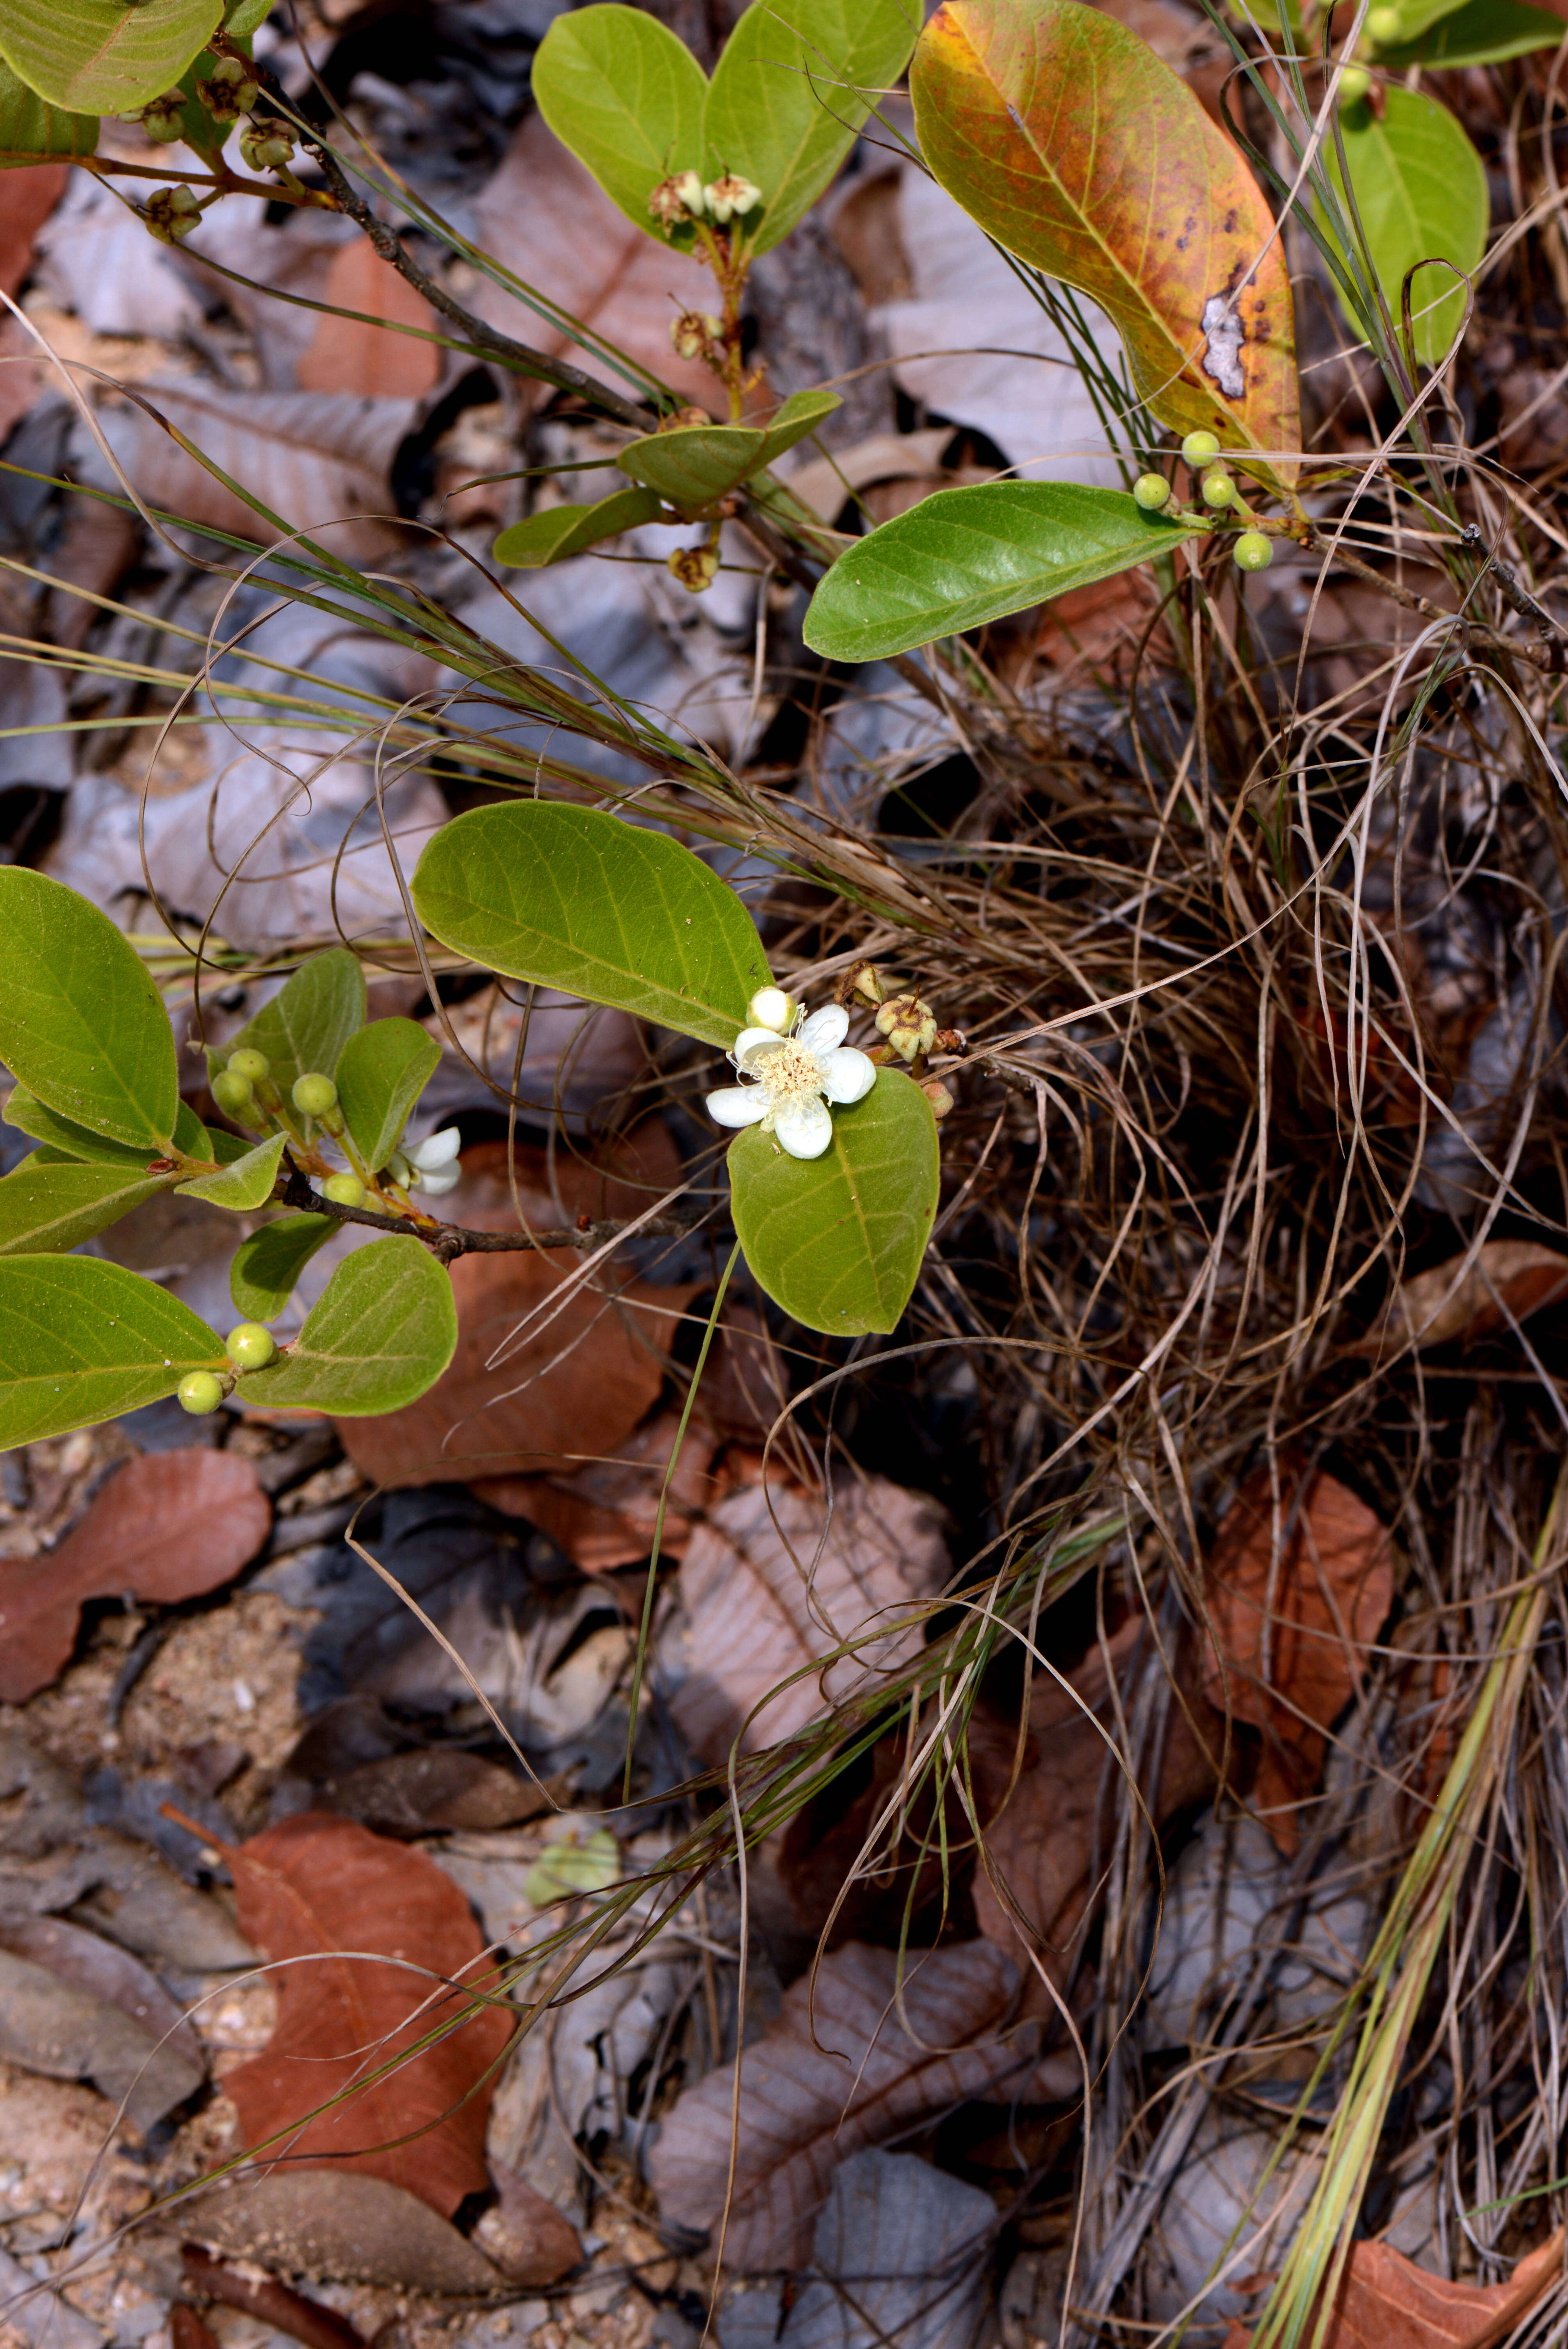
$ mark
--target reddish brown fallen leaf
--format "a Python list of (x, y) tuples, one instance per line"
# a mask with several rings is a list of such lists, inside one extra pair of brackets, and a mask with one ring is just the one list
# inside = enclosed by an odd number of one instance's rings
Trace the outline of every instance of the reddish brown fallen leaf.
[(1568, 1295), (1568, 1257), (1532, 1241), (1507, 1240), (1484, 1243), (1466, 1270), (1463, 1255), (1402, 1282), (1377, 1325), (1354, 1350), (1375, 1355), (1413, 1341), (1421, 1348), (1480, 1339), (1506, 1327), (1510, 1319), (1522, 1320)]
[(503, 2165), (491, 2162), (491, 2173), (499, 2201), (481, 2225), (480, 2239), (488, 2254), (513, 2282), (533, 2286), (552, 2285), (581, 2265), (585, 2255), (576, 2230), (556, 2207), (518, 2174)]
[(187, 2243), (181, 2248), (182, 2263), (191, 2284), (204, 2297), (259, 2318), (270, 2327), (291, 2335), (310, 2349), (364, 2349), (364, 2337), (355, 2325), (335, 2311), (296, 2292), (273, 2278), (232, 2268), (197, 2245)]
[[(475, 1495), (505, 1514), (523, 1516), (545, 1533), (584, 1573), (602, 1573), (646, 1558), (651, 1549), (661, 1495), (679, 1425), (679, 1412), (666, 1409), (642, 1423), (609, 1459), (589, 1463), (568, 1475), (475, 1480)], [(661, 1554), (679, 1557), (686, 1548), (695, 1516), (709, 1504), (717, 1489), (709, 1471), (717, 1443), (714, 1431), (695, 1412), (686, 1433), (670, 1488), (661, 1535)]]
[[(551, 1301), (579, 1268), (570, 1251), (469, 1255), (451, 1267), (460, 1329), (457, 1353), (441, 1380), (412, 1406), (383, 1416), (338, 1423), (345, 1449), (365, 1475), (390, 1486), (573, 1470), (576, 1463), (614, 1453), (652, 1409), (664, 1384), (665, 1359), (695, 1284), (666, 1288), (627, 1278), (624, 1268), (603, 1268), (559, 1308)], [(562, 1150), (552, 1164), (541, 1152), (517, 1152), (518, 1194), (527, 1226), (552, 1229), (580, 1216), (633, 1216), (658, 1200), (677, 1164), (665, 1129), (654, 1125), (626, 1143), (612, 1172), (587, 1166)], [(464, 1182), (444, 1204), (448, 1220), (476, 1229), (518, 1229), (501, 1143), (464, 1154)], [(490, 1359), (531, 1315), (529, 1335), (492, 1368)]]
[[(692, 1536), (680, 1570), (680, 1593), (689, 1621), (691, 1668), (671, 1706), (686, 1742), (713, 1764), (722, 1762), (738, 1736), (744, 1753), (775, 1743), (819, 1714), (826, 1697), (839, 1702), (855, 1687), (898, 1666), (919, 1648), (924, 1601), (936, 1595), (950, 1567), (934, 1504), (882, 1479), (843, 1476), (837, 1481), (831, 1500), (781, 1478), (743, 1485), (721, 1501)], [(830, 1656), (843, 1641), (859, 1639), (860, 1645), (819, 1673), (804, 1669)]]
[[(813, 2225), (839, 2162), (863, 2147), (881, 2143), (968, 2099), (1014, 2093), (1034, 2067), (1038, 2025), (1010, 2026), (1018, 1975), (1001, 1953), (982, 1941), (908, 1954), (901, 1983), (898, 1954), (857, 1944), (833, 1952), (786, 1992), (778, 2019), (745, 2050), (740, 2062), (738, 2150), (725, 2251), (737, 2271), (802, 2268), (810, 2259)], [(649, 2163), (662, 2217), (670, 2222), (708, 2233), (714, 2245), (727, 2195), (736, 2072), (726, 2063), (682, 2095), (665, 2121)]]
[(53, 1550), (34, 1558), (0, 1560), (0, 1702), (21, 1702), (52, 1681), (70, 1658), (84, 1600), (131, 1592), (143, 1600), (169, 1605), (211, 1590), (233, 1577), (263, 1547), (272, 1525), (272, 1509), (252, 1462), (230, 1452), (193, 1447), (133, 1458), (102, 1485), (85, 1513)]
[[(1508, 2282), (1490, 2286), (1456, 2282), (1430, 2274), (1382, 2241), (1361, 2241), (1354, 2246), (1339, 2303), (1322, 2349), (1492, 2349), (1563, 2271), (1565, 2237), (1562, 2230), (1521, 2260)], [(1233, 2317), (1222, 2349), (1247, 2349), (1253, 2336), (1252, 2326)]]
[[(294, 2132), (270, 2157), (294, 2165), (344, 2168), (389, 2180), (449, 2217), (467, 2194), (489, 2188), (483, 2148), (494, 2065), (508, 2043), (508, 2010), (473, 2004), (472, 1986), (490, 1987), (490, 1962), (468, 1903), (451, 1878), (423, 1854), (330, 1814), (304, 1813), (278, 1824), (229, 1853), (242, 1930), (273, 1960), (304, 1960), (279, 1967), (277, 2025), (265, 2051), (224, 2077), (250, 2147)], [(370, 2085), (356, 2085), (440, 2025), (448, 2034)], [(325, 2100), (353, 2089), (343, 2102), (307, 2119)]]
[[(68, 180), (71, 166), (62, 161), (5, 171), (4, 217), (0, 221), (0, 289), (14, 297), (31, 267), (36, 233), (57, 206)], [(0, 324), (0, 441), (33, 404), (43, 381), (43, 364), (36, 356), (37, 346), (18, 320), (7, 314)]]
[[(1110, 1697), (1113, 1677), (1127, 1702), (1146, 1669), (1161, 1673), (1141, 1617), (1132, 1617), (1069, 1677), (1069, 1689), (1043, 1672), (1032, 1683), (1028, 1723), (1037, 1758), (1023, 1773), (999, 1814), (988, 1826), (972, 1890), (977, 1923), (986, 1938), (1016, 1955), (1022, 1940), (1060, 1984), (1071, 1971), (1075, 1939), (1086, 1923), (1117, 1806), (1124, 1797), (1124, 1780), (1111, 1748), (1117, 1733)], [(1213, 1789), (1224, 1723), (1190, 1692), (1191, 1674), (1178, 1667), (1157, 1766), (1150, 1756), (1136, 1772), (1140, 1791), (1157, 1824)]]
[(1246, 1481), (1220, 1527), (1210, 1563), (1205, 1599), (1210, 1637), (1204, 1652), (1203, 1688), (1209, 1702), (1264, 1735), (1253, 1799), (1280, 1849), (1290, 1853), (1298, 1840), (1295, 1807), (1315, 1785), (1323, 1765), (1326, 1732), (1354, 1693), (1364, 1670), (1367, 1651), (1390, 1609), (1393, 1589), (1390, 1536), (1374, 1513), (1344, 1485), (1322, 1472), (1282, 1476), (1277, 1557), (1269, 1473), (1264, 1468)]
[(333, 258), (320, 299), (341, 309), (366, 314), (373, 323), (329, 316), (320, 317), (312, 339), (296, 364), (296, 382), (302, 390), (388, 397), (421, 397), (433, 388), (440, 374), (441, 356), (437, 345), (395, 330), (398, 324), (428, 332), (437, 323), (427, 304), (361, 233), (342, 246)]

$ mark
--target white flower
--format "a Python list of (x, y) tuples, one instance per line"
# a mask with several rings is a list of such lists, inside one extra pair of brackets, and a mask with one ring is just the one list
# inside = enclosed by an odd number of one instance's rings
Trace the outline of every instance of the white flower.
[(792, 1035), (782, 1036), (765, 1027), (748, 1028), (740, 1034), (730, 1057), (739, 1073), (753, 1082), (708, 1094), (706, 1106), (718, 1123), (735, 1128), (758, 1123), (789, 1154), (804, 1160), (818, 1157), (827, 1149), (833, 1130), (828, 1102), (846, 1104), (860, 1101), (874, 1084), (877, 1070), (866, 1054), (841, 1043), (850, 1025), (848, 1010), (830, 1005), (807, 1018)]
[(455, 1188), (461, 1178), (461, 1169), (455, 1164), (461, 1143), (460, 1133), (455, 1126), (433, 1133), (426, 1140), (406, 1154), (413, 1183), (431, 1196), (440, 1195)]

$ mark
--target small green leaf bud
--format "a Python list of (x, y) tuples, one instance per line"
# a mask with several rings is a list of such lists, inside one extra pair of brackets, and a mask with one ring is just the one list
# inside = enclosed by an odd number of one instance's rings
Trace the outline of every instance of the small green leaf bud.
[(319, 1119), (330, 1112), (337, 1104), (337, 1090), (332, 1079), (321, 1073), (304, 1073), (294, 1081), (292, 1090), (293, 1104), (303, 1113)]
[(272, 1332), (262, 1323), (252, 1321), (239, 1323), (230, 1333), (227, 1342), (227, 1354), (237, 1370), (249, 1371), (264, 1367), (273, 1361), (277, 1351), (276, 1343)]
[(182, 184), (174, 188), (155, 190), (148, 199), (143, 215), (144, 224), (156, 240), (172, 244), (179, 243), (200, 223), (201, 208), (191, 187)]
[(1157, 512), (1168, 504), (1171, 495), (1170, 485), (1164, 476), (1156, 472), (1148, 472), (1139, 478), (1133, 486), (1133, 495), (1140, 507), (1149, 512)]
[(1233, 550), (1235, 562), (1244, 572), (1256, 572), (1269, 567), (1274, 558), (1273, 542), (1266, 534), (1257, 531), (1245, 531), (1236, 540)]
[(223, 1400), (223, 1388), (218, 1377), (209, 1371), (199, 1371), (191, 1373), (181, 1380), (177, 1389), (177, 1398), (183, 1410), (194, 1415), (205, 1415), (217, 1409)]
[(1212, 467), (1202, 476), (1202, 492), (1204, 503), (1211, 508), (1220, 510), (1232, 504), (1235, 497), (1235, 486), (1231, 475), (1217, 467)]
[(230, 1117), (243, 1122), (256, 1115), (256, 1106), (253, 1088), (249, 1081), (231, 1069), (220, 1071), (213, 1078), (211, 1087), (213, 1097), (220, 1109)]
[(1366, 20), (1366, 29), (1369, 37), (1380, 47), (1387, 47), (1398, 41), (1401, 31), (1401, 16), (1398, 6), (1385, 5), (1372, 7)]
[(241, 133), (238, 143), (240, 156), (246, 169), (253, 172), (282, 171), (292, 161), (294, 152), (294, 141), (282, 122), (270, 121), (261, 124), (252, 123)]
[(1353, 103), (1364, 98), (1371, 87), (1371, 75), (1365, 66), (1354, 63), (1345, 67), (1340, 76), (1338, 87), (1339, 100), (1343, 104)]
[(364, 1185), (353, 1173), (342, 1172), (328, 1176), (321, 1185), (321, 1195), (324, 1199), (342, 1206), (360, 1207), (367, 1195)]
[(246, 1083), (253, 1086), (265, 1079), (270, 1073), (271, 1064), (266, 1056), (253, 1048), (242, 1048), (231, 1055), (227, 1067), (228, 1073), (243, 1079)]
[(1210, 462), (1219, 455), (1220, 444), (1214, 434), (1205, 430), (1195, 430), (1188, 434), (1182, 441), (1181, 452), (1182, 459), (1190, 467), (1196, 468)]

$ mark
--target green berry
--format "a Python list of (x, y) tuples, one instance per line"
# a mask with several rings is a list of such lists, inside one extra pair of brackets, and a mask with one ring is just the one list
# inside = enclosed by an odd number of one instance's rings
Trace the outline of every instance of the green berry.
[(188, 1374), (177, 1387), (177, 1400), (187, 1413), (196, 1415), (205, 1415), (217, 1409), (223, 1400), (223, 1389), (219, 1378), (211, 1371), (200, 1371)]
[(353, 1174), (345, 1172), (330, 1175), (322, 1184), (321, 1195), (331, 1203), (349, 1207), (357, 1207), (363, 1205), (366, 1195), (365, 1185)]
[(1155, 512), (1163, 508), (1169, 502), (1171, 493), (1170, 485), (1164, 476), (1157, 472), (1148, 472), (1140, 477), (1134, 484), (1133, 494), (1136, 502), (1145, 512)]
[(213, 1078), (211, 1087), (213, 1097), (219, 1107), (230, 1117), (242, 1120), (253, 1115), (256, 1108), (253, 1088), (249, 1081), (231, 1069), (220, 1071)]
[(1246, 531), (1236, 539), (1233, 551), (1235, 562), (1245, 572), (1257, 572), (1268, 567), (1274, 559), (1273, 541), (1260, 531)]
[(1184, 461), (1191, 467), (1195, 468), (1209, 463), (1220, 454), (1220, 443), (1213, 433), (1204, 430), (1196, 430), (1188, 434), (1182, 441), (1181, 453)]
[(1365, 98), (1371, 86), (1371, 75), (1366, 67), (1358, 64), (1351, 64), (1345, 67), (1340, 77), (1338, 88), (1339, 99), (1342, 104), (1353, 103)]
[(278, 1350), (273, 1334), (262, 1322), (241, 1322), (231, 1331), (227, 1342), (227, 1353), (237, 1370), (250, 1371), (261, 1369), (273, 1361)]
[(330, 1112), (337, 1103), (337, 1090), (332, 1079), (321, 1073), (304, 1073), (295, 1080), (292, 1089), (292, 1096), (294, 1106), (304, 1114), (319, 1118)]
[(243, 1079), (247, 1084), (253, 1086), (265, 1079), (270, 1073), (270, 1061), (264, 1054), (252, 1048), (242, 1048), (231, 1055), (227, 1067), (229, 1073)]
[(1214, 467), (1204, 475), (1202, 486), (1202, 498), (1206, 505), (1216, 510), (1222, 509), (1233, 502), (1235, 496), (1235, 486), (1231, 475)]
[(1399, 9), (1392, 5), (1378, 5), (1370, 10), (1366, 21), (1366, 29), (1370, 38), (1378, 46), (1388, 46), (1398, 41), (1401, 31), (1401, 18)]

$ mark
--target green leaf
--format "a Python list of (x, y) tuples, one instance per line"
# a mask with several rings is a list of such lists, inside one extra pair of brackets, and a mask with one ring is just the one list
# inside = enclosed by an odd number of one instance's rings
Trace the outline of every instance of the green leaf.
[(783, 1154), (770, 1136), (753, 1127), (738, 1134), (729, 1150), (732, 1208), (738, 1236), (753, 1275), (773, 1300), (804, 1326), (835, 1336), (893, 1330), (913, 1289), (934, 1218), (938, 1195), (939, 1154), (934, 1117), (918, 1085), (902, 1072), (884, 1068), (861, 1102), (832, 1110), (833, 1141), (820, 1158), (800, 1162)]
[(508, 567), (534, 568), (562, 561), (638, 524), (659, 519), (660, 501), (652, 491), (639, 488), (620, 491), (590, 505), (558, 505), (513, 524), (500, 534), (493, 548), (494, 561)]
[[(1338, 123), (1356, 204), (1380, 286), (1397, 330), (1401, 323), (1401, 286), (1406, 274), (1424, 261), (1439, 257), (1469, 274), (1478, 266), (1484, 251), (1490, 212), (1486, 177), (1480, 159), (1457, 119), (1433, 98), (1396, 85), (1385, 88), (1382, 120), (1364, 99), (1340, 109)], [(1447, 267), (1419, 271), (1410, 285), (1410, 302), (1416, 357), (1432, 366), (1444, 357), (1465, 315), (1466, 288)], [(1338, 155), (1326, 140), (1324, 150), (1334, 179), (1343, 192)]]
[(690, 851), (669, 838), (600, 812), (551, 802), (529, 801), (469, 811), (445, 826), (423, 851), (411, 885), (416, 909), (435, 937), (488, 969), (553, 987), (723, 1047), (733, 1045), (753, 992), (768, 979), (766, 958), (753, 922), (737, 895)]
[(0, 10), (0, 54), (17, 75), (54, 106), (102, 115), (129, 112), (171, 88), (221, 24), (222, 0), (5, 0)]
[(109, 1226), (170, 1183), (169, 1175), (149, 1177), (127, 1168), (71, 1163), (38, 1163), (36, 1153), (0, 1183), (0, 1256), (69, 1251)]
[(218, 1172), (181, 1182), (176, 1186), (181, 1195), (199, 1198), (232, 1212), (251, 1212), (268, 1202), (275, 1185), (284, 1138), (281, 1133), (253, 1146)]
[(224, 1351), (215, 1334), (181, 1302), (142, 1277), (108, 1260), (75, 1256), (26, 1255), (0, 1257), (0, 1450), (108, 1419), (172, 1392), (188, 1371), (226, 1368)]
[(703, 508), (725, 496), (810, 432), (841, 403), (838, 395), (819, 390), (791, 394), (768, 427), (685, 426), (635, 439), (620, 452), (617, 460), (622, 469), (680, 508)]
[(861, 662), (882, 658), (1023, 609), (1138, 564), (1205, 533), (1203, 526), (1148, 515), (1127, 492), (1062, 482), (1003, 481), (938, 492), (846, 549), (816, 588), (803, 627), (807, 645), (829, 657)]
[(246, 40), (265, 24), (275, 0), (227, 0), (223, 19), (224, 30), (231, 39), (237, 41)]
[(1499, 62), (1536, 50), (1559, 47), (1566, 29), (1563, 19), (1542, 9), (1522, 5), (1519, 0), (1469, 0), (1469, 4), (1445, 15), (1417, 37), (1404, 37), (1391, 46), (1377, 46), (1377, 63), (1387, 70), (1401, 72), (1418, 65), (1432, 69)]
[(648, 202), (654, 190), (664, 179), (703, 166), (702, 122), (707, 83), (701, 68), (683, 42), (653, 16), (629, 5), (601, 5), (580, 8), (552, 22), (532, 63), (531, 90), (547, 124), (590, 171), (624, 214), (650, 236), (660, 233)]
[(245, 1238), (234, 1255), (230, 1272), (231, 1297), (239, 1313), (248, 1319), (271, 1322), (285, 1307), (307, 1262), (339, 1226), (334, 1219), (308, 1213), (283, 1217)]
[(96, 1164), (124, 1167), (144, 1172), (152, 1152), (145, 1145), (137, 1147), (109, 1140), (53, 1112), (18, 1083), (5, 1102), (3, 1114), (5, 1123), (74, 1159)]
[(68, 887), (15, 864), (0, 868), (0, 1057), (31, 1094), (61, 1115), (114, 1140), (160, 1155), (170, 1139), (178, 1104), (175, 1048), (165, 1007), (150, 975), (131, 945), (103, 914)]
[(441, 1058), (440, 1046), (416, 1022), (401, 1018), (372, 1021), (351, 1038), (339, 1061), (336, 1074), (340, 1107), (350, 1135), (366, 1168), (373, 1173), (383, 1167), (398, 1140), (408, 1117)]
[(1115, 16), (1074, 0), (945, 0), (923, 32), (910, 77), (916, 130), (923, 159), (942, 185), (1004, 248), (1099, 302), (1120, 334), (1135, 388), (1153, 416), (1180, 433), (1208, 429), (1228, 445), (1290, 455), (1301, 444), (1292, 300), (1284, 252), (1267, 203), (1235, 148), (1178, 74)]
[(346, 948), (334, 948), (306, 961), (243, 1029), (210, 1058), (214, 1068), (226, 1066), (233, 1052), (242, 1048), (260, 1050), (271, 1062), (271, 1076), (286, 1105), (294, 1079), (304, 1072), (334, 1075), (342, 1049), (366, 1019), (366, 986), (360, 964)]
[(50, 105), (16, 77), (0, 57), (0, 168), (30, 163), (44, 157), (90, 157), (98, 146), (99, 125), (98, 116), (68, 112)]
[(753, 0), (728, 40), (713, 74), (704, 119), (708, 177), (728, 171), (750, 180), (763, 191), (763, 211), (745, 220), (747, 249), (757, 254), (777, 245), (826, 189), (847, 155), (872, 107), (901, 78), (914, 45), (922, 13), (913, 0)]
[(457, 1345), (457, 1319), (449, 1277), (417, 1238), (395, 1237), (359, 1247), (337, 1267), (294, 1344), (274, 1365), (242, 1379), (243, 1398), (274, 1408), (308, 1407), (347, 1416), (374, 1415), (400, 1408), (423, 1393), (444, 1371)]

